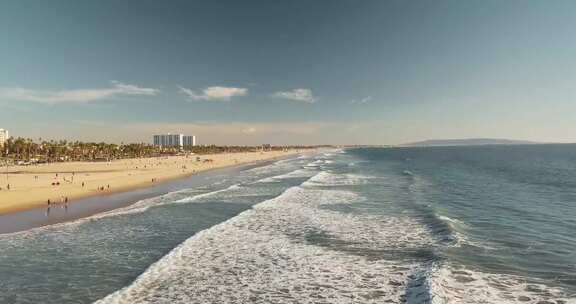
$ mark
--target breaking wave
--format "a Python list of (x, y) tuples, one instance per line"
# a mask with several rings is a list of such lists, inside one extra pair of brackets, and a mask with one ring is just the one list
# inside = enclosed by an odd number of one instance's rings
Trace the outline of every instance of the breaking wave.
[[(153, 265), (132, 284), (104, 298), (97, 303), (369, 303), (575, 303), (573, 298), (568, 298), (562, 289), (528, 282), (522, 278), (509, 275), (484, 273), (453, 264), (438, 255), (437, 251), (447, 244), (434, 235), (439, 232), (415, 217), (372, 215), (342, 212), (326, 207), (353, 206), (366, 200), (361, 194), (338, 187), (368, 183), (373, 177), (354, 174), (343, 174), (321, 171), (300, 185), (289, 188), (277, 197), (255, 205), (249, 210), (225, 222), (194, 235)], [(435, 215), (434, 220), (447, 228), (465, 226), (464, 222), (444, 216)], [(281, 177), (301, 176), (305, 171), (293, 171)]]
[[(288, 189), (279, 196), (263, 202), (227, 221), (197, 234), (186, 241), (152, 266), (131, 285), (105, 298), (97, 303), (306, 303), (312, 300), (318, 303), (380, 303), (386, 301), (400, 303), (404, 301), (411, 275), (421, 270), (419, 251), (431, 246), (434, 241), (423, 227), (409, 218), (392, 218), (347, 214), (322, 208), (323, 206), (354, 204), (362, 200), (361, 196), (351, 191), (312, 189), (297, 186)], [(415, 253), (411, 258), (406, 258), (406, 252)]]

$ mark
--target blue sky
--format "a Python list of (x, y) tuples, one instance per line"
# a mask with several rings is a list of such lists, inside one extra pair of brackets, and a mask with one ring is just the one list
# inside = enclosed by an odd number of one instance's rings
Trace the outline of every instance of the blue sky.
[(497, 137), (547, 141), (573, 142), (576, 137), (576, 41), (572, 32), (576, 25), (576, 2), (570, 1), (326, 1), (57, 1), (18, 0), (0, 2), (0, 128), (8, 128), (14, 136), (115, 141), (149, 141), (153, 132), (181, 132), (198, 135), (201, 143), (232, 144), (311, 144), (315, 143), (392, 144), (431, 138)]

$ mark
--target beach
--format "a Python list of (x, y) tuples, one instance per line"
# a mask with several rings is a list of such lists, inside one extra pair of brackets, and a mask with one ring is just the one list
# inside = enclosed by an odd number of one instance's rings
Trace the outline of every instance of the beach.
[(77, 199), (93, 196), (121, 192), (149, 186), (178, 178), (189, 176), (207, 170), (262, 161), (297, 154), (296, 149), (287, 151), (276, 151), (177, 156), (170, 156), (147, 158), (124, 159), (102, 162), (66, 162), (20, 166), (2, 167), (0, 178), (0, 214), (6, 214), (41, 207), (47, 206), (49, 200), (51, 205), (73, 203)]

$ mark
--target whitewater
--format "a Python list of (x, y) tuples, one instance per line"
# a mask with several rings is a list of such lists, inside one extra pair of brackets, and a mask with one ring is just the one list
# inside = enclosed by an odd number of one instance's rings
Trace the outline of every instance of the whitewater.
[(338, 210), (357, 205), (366, 200), (362, 195), (349, 189), (338, 189), (342, 186), (366, 185), (378, 181), (378, 177), (346, 173), (342, 174), (333, 173), (322, 165), (333, 163), (328, 159), (332, 154), (325, 155), (303, 167), (317, 169), (317, 173), (298, 186), (288, 188), (281, 195), (263, 202), (227, 221), (193, 236), (152, 266), (131, 285), (96, 303), (389, 303), (545, 303), (552, 298), (557, 303), (573, 303), (561, 289), (534, 283), (529, 285), (525, 278), (507, 275), (483, 273), (441, 261), (434, 252), (438, 246), (459, 246), (458, 242), (446, 243), (418, 220), (405, 216), (386, 216)]
[[(53, 303), (243, 303), (576, 303), (574, 290), (569, 280), (553, 280), (535, 270), (520, 271), (521, 267), (510, 264), (510, 270), (491, 266), (506, 260), (499, 239), (486, 237), (471, 219), (484, 216), (472, 210), (470, 201), (459, 192), (457, 208), (441, 204), (450, 197), (442, 192), (448, 181), (435, 179), (426, 171), (432, 163), (415, 163), (419, 156), (400, 151), (392, 155), (382, 149), (346, 149), (299, 157), (214, 178), (211, 186), (185, 189), (137, 202), (130, 206), (79, 220), (0, 237), (0, 266), (14, 274), (14, 270), (4, 266), (16, 260), (23, 261), (21, 253), (42, 250), (35, 261), (25, 260), (30, 275), (48, 267), (43, 261), (55, 241), (64, 260), (59, 266), (50, 266), (56, 278), (74, 277), (77, 281), (66, 283), (40, 282), (28, 297), (18, 298), (12, 292), (23, 282), (0, 273), (0, 299), (12, 303), (29, 303), (36, 299), (56, 299)], [(51, 289), (70, 290), (68, 298), (58, 297)], [(77, 269), (58, 270), (71, 263), (85, 263)], [(82, 251), (80, 255), (65, 255), (66, 250)], [(454, 183), (449, 191), (461, 191)], [(461, 179), (461, 172), (448, 171)], [(100, 244), (105, 249), (89, 249)]]

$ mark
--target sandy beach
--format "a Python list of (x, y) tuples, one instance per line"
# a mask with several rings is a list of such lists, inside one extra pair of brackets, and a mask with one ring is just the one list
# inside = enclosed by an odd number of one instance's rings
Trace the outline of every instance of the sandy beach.
[(153, 185), (166, 181), (195, 174), (202, 171), (281, 157), (299, 153), (295, 150), (284, 151), (214, 154), (210, 155), (173, 156), (150, 158), (116, 160), (108, 162), (69, 162), (21, 166), (2, 167), (0, 178), (0, 215), (39, 207), (47, 206), (49, 199), (52, 204), (62, 204), (66, 201), (73, 204), (75, 200), (91, 196), (120, 192)]

